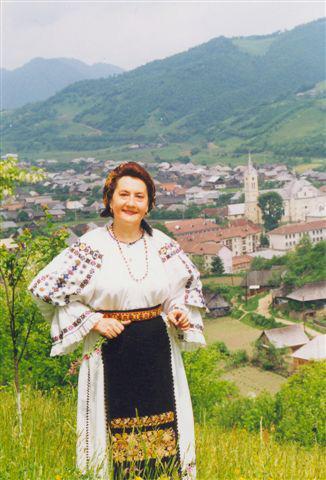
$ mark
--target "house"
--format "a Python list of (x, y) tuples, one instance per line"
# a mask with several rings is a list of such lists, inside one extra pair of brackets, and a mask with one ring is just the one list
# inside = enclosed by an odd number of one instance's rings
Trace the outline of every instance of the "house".
[(5, 222), (0, 222), (0, 229), (2, 230), (6, 230), (12, 228), (16, 228), (18, 227), (16, 223), (12, 221), (3, 221)]
[(247, 270), (249, 269), (252, 261), (252, 257), (248, 255), (241, 255), (239, 256), (234, 256), (232, 259), (232, 269), (233, 273), (236, 273)]
[(231, 310), (230, 304), (218, 293), (215, 292), (205, 291), (203, 292), (204, 296), (206, 305), (209, 310), (207, 317), (211, 318), (215, 318), (225, 316), (229, 314)]
[(288, 299), (294, 300), (301, 303), (308, 302), (319, 302), (326, 303), (326, 281), (319, 281), (317, 282), (312, 282), (304, 285), (288, 294), (286, 297)]
[(172, 233), (177, 237), (185, 236), (191, 234), (198, 232), (204, 233), (205, 232), (214, 232), (218, 231), (220, 227), (212, 220), (208, 219), (200, 218), (193, 219), (179, 220), (167, 221), (164, 223), (168, 230)]
[(232, 220), (241, 218), (245, 218), (245, 204), (243, 203), (237, 203), (233, 204), (230, 204), (227, 206), (228, 210), (227, 217), (228, 215), (229, 220)]
[(263, 346), (267, 348), (271, 345), (278, 349), (286, 348), (290, 348), (292, 351), (292, 353), (310, 341), (304, 330), (303, 325), (297, 324), (289, 325), (283, 327), (265, 330), (260, 335), (259, 339)]
[(69, 210), (81, 210), (85, 207), (84, 206), (81, 202), (77, 201), (69, 201), (69, 199), (66, 203), (66, 208)]
[(280, 277), (284, 270), (284, 266), (273, 266), (269, 271), (268, 269), (262, 270), (255, 270), (249, 271), (243, 279), (241, 285), (246, 288), (249, 294), (255, 294), (275, 286), (278, 286)]
[(283, 225), (267, 233), (271, 248), (277, 250), (289, 250), (298, 244), (304, 235), (308, 235), (310, 239), (313, 243), (326, 239), (326, 220), (318, 220), (310, 222)]
[(293, 362), (295, 367), (313, 361), (321, 361), (326, 360), (326, 334), (318, 335), (298, 349), (292, 353)]
[(223, 264), (224, 269), (224, 273), (232, 273), (232, 254), (231, 250), (224, 246), (223, 244), (212, 241), (206, 242), (196, 242), (192, 240), (187, 240), (182, 237), (179, 240), (180, 245), (183, 249), (190, 257), (195, 256), (203, 256), (205, 262), (205, 266), (210, 272), (214, 257), (218, 256), (221, 260)]

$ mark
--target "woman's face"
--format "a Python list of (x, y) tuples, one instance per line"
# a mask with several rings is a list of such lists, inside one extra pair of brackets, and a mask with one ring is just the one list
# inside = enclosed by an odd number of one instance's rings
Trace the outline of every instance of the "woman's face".
[(110, 205), (113, 212), (114, 220), (119, 221), (126, 222), (129, 224), (139, 225), (148, 210), (148, 195), (146, 183), (140, 179), (128, 176), (123, 176), (118, 181), (111, 200)]

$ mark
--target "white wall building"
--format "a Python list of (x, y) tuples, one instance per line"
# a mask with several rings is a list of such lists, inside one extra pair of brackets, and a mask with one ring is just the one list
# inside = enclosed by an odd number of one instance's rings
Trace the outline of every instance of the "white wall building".
[(275, 250), (289, 250), (295, 247), (300, 241), (304, 235), (308, 235), (311, 241), (315, 243), (326, 239), (326, 220), (319, 220), (317, 221), (285, 225), (277, 228), (267, 233), (269, 239), (271, 248)]

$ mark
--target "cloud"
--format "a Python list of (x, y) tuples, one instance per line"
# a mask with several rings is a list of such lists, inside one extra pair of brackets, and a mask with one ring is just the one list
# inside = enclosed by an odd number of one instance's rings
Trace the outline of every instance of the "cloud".
[(158, 2), (132, 1), (124, 2), (83, 2), (79, 1), (63, 2), (36, 2), (10, 3), (2, 2), (3, 17), (2, 50), (3, 68), (15, 68), (35, 57), (72, 57), (91, 63), (102, 61), (114, 64), (130, 69), (158, 58), (163, 58), (182, 51), (221, 35), (229, 37), (271, 33), (278, 30), (290, 29), (295, 26), (324, 16), (324, 4), (308, 2), (235, 2), (230, 0), (229, 2)]

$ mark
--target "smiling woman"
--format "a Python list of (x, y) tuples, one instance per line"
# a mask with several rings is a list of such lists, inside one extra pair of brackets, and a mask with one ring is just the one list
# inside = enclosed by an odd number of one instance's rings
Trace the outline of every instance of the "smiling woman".
[(78, 385), (78, 429), (77, 464), (81, 471), (96, 470), (101, 478), (108, 479), (110, 474), (109, 458), (113, 459), (112, 476), (113, 480), (132, 479), (136, 476), (154, 480), (163, 475), (184, 480), (194, 480), (196, 476), (195, 445), (192, 406), (180, 350), (188, 350), (205, 344), (200, 309), (205, 309), (198, 272), (176, 242), (160, 231), (151, 228), (144, 216), (153, 208), (155, 201), (155, 186), (150, 174), (135, 162), (118, 165), (107, 178), (103, 193), (105, 207), (101, 216), (112, 217), (111, 222), (86, 234), (74, 245), (55, 258), (30, 285), (30, 289), (37, 299), (44, 314), (51, 322), (53, 345), (51, 355), (60, 355), (71, 352), (83, 341), (84, 350)]

